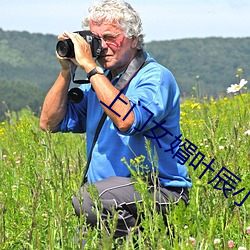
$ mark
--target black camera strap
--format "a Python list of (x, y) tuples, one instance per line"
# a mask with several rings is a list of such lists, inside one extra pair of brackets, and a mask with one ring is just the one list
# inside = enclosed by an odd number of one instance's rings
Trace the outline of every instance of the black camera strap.
[[(126, 88), (126, 87), (130, 82), (139, 70), (145, 66), (150, 62), (146, 61), (146, 57), (143, 51), (144, 50), (139, 50), (136, 57), (132, 60), (128, 67), (122, 75), (118, 81), (115, 86), (118, 90), (122, 90)], [(87, 181), (87, 174), (92, 156), (92, 154), (94, 147), (107, 116), (108, 115), (104, 112), (98, 124), (91, 147), (84, 172), (83, 178), (81, 186), (83, 186)]]

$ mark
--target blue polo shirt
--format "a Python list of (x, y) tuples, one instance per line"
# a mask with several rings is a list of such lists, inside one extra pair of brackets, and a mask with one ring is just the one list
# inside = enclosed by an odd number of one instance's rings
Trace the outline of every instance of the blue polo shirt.
[[(150, 140), (151, 153), (157, 152), (157, 157), (151, 156), (158, 161), (155, 167), (159, 174), (160, 183), (164, 186), (187, 187), (191, 187), (191, 182), (187, 175), (187, 170), (185, 165), (181, 165), (177, 162), (178, 158), (173, 158), (173, 154), (179, 149), (177, 147), (171, 150), (171, 144), (180, 134), (180, 127), (179, 123), (180, 115), (180, 108), (179, 99), (180, 93), (176, 82), (171, 72), (148, 55), (146, 60), (150, 62), (137, 73), (123, 92), (130, 101), (135, 117), (134, 122), (130, 129), (125, 133), (118, 130), (110, 118), (106, 118), (93, 151), (88, 173), (88, 182), (94, 182), (99, 181), (111, 176), (115, 176), (130, 177), (130, 171), (126, 165), (120, 159), (125, 158), (128, 163), (137, 156), (143, 155), (146, 157), (144, 163), (150, 168), (153, 167), (147, 152), (145, 139)], [(95, 93), (91, 88), (91, 84), (84, 84), (80, 86), (84, 94), (83, 100), (77, 104), (68, 101), (67, 112), (65, 117), (58, 127), (58, 131), (65, 132), (86, 133), (87, 147), (87, 156), (89, 154), (96, 129), (103, 112), (101, 105)], [(112, 82), (114, 86), (121, 75), (118, 75)], [(122, 105), (126, 105), (118, 99), (116, 100)], [(108, 105), (114, 100), (110, 100)]]

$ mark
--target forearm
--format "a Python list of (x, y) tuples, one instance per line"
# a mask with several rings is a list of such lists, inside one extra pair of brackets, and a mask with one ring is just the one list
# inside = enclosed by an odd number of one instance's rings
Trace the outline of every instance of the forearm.
[(67, 97), (70, 81), (70, 74), (68, 70), (62, 70), (59, 75), (57, 79), (45, 98), (44, 102), (40, 119), (40, 126), (42, 130), (50, 130), (53, 132), (55, 132), (58, 125), (61, 122), (65, 115), (67, 107)]
[[(124, 121), (123, 119), (127, 114), (130, 111), (131, 107), (129, 100), (125, 95), (121, 94), (120, 98), (126, 102), (127, 104), (123, 103), (122, 101), (118, 99), (112, 106), (112, 110), (103, 105), (102, 106), (105, 112), (111, 119), (113, 121), (120, 131), (124, 132), (128, 130), (130, 128), (134, 121), (134, 113), (132, 112), (131, 111)], [(120, 91), (115, 88), (106, 77), (107, 76), (97, 74), (93, 76), (92, 76), (90, 80), (93, 87), (99, 100), (106, 104), (108, 106), (112, 103), (119, 93)], [(121, 116), (118, 116), (112, 111), (113, 110)]]

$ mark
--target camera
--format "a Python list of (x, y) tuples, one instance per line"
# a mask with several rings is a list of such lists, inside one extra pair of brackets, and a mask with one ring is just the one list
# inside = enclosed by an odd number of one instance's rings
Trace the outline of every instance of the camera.
[[(83, 30), (85, 31), (79, 31), (73, 32), (80, 34), (87, 42), (90, 46), (91, 48), (92, 56), (97, 58), (100, 54), (102, 50), (102, 44), (101, 39), (94, 35), (91, 31), (87, 30)], [(59, 56), (64, 57), (70, 58), (74, 58), (75, 57), (74, 46), (73, 41), (72, 43), (71, 39), (67, 39), (58, 41), (56, 46), (56, 50)]]

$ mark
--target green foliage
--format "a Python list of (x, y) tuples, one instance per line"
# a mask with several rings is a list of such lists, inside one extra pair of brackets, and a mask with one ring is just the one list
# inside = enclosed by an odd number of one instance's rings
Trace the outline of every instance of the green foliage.
[[(186, 207), (181, 204), (172, 207), (166, 217), (170, 225), (164, 226), (163, 221), (163, 215), (156, 213), (154, 199), (148, 195), (146, 182), (136, 170), (143, 167), (144, 158), (149, 157), (152, 153), (147, 144), (149, 155), (136, 157), (126, 164), (131, 168), (134, 179), (138, 182), (137, 189), (142, 195), (144, 201), (138, 205), (140, 212), (144, 214), (141, 224), (142, 230), (136, 227), (126, 239), (113, 240), (112, 237), (117, 221), (107, 221), (111, 232), (109, 236), (99, 220), (100, 229), (91, 228), (83, 235), (76, 230), (77, 227), (87, 226), (84, 214), (79, 221), (74, 215), (71, 198), (77, 191), (82, 180), (83, 169), (85, 165), (85, 141), (82, 135), (76, 134), (55, 134), (45, 133), (39, 130), (38, 118), (29, 110), (25, 109), (20, 112), (8, 113), (7, 119), (0, 124), (0, 249), (80, 249), (79, 241), (83, 236), (87, 241), (86, 249), (130, 249), (176, 250), (187, 249), (202, 249), (206, 250), (227, 249), (228, 240), (234, 240), (236, 249), (241, 246), (250, 247), (250, 235), (245, 231), (250, 224), (250, 197), (239, 207), (233, 203), (241, 201), (250, 189), (249, 177), (250, 145), (250, 114), (249, 110), (250, 94), (242, 94), (217, 100), (211, 98), (200, 101), (195, 98), (188, 99), (181, 106), (182, 140), (188, 139), (197, 146), (199, 151), (205, 155), (204, 161), (208, 163), (215, 157), (213, 165), (215, 172), (207, 171), (203, 178), (199, 178), (205, 168), (202, 164), (196, 169), (189, 165), (191, 156), (187, 163), (189, 174), (194, 184), (190, 192), (190, 204)], [(242, 180), (236, 185), (236, 190), (246, 187), (245, 191), (235, 196), (228, 193), (227, 199), (221, 190), (212, 189), (215, 183), (207, 184), (222, 167), (223, 165)], [(92, 194), (96, 202), (95, 212), (100, 213), (101, 206), (93, 188)], [(218, 244), (213, 243), (216, 238), (220, 240)], [(150, 158), (152, 164), (157, 160)]]
[[(44, 99), (45, 93), (45, 91), (40, 90), (39, 87), (28, 82), (26, 82), (26, 83), (22, 81), (18, 82), (8, 82), (4, 80), (0, 80), (0, 121), (3, 121), (5, 119), (6, 115), (10, 110), (13, 111), (19, 111), (21, 106), (22, 107), (27, 107), (33, 111), (37, 115), (39, 115), (42, 104)], [(37, 93), (41, 93), (38, 96)]]
[[(197, 80), (201, 87), (201, 96), (212, 96), (215, 98), (225, 95), (225, 88), (231, 84), (236, 83), (235, 75), (239, 67), (248, 70), (250, 63), (250, 38), (212, 38), (198, 39), (185, 39), (166, 41), (156, 41), (146, 44), (146, 50), (162, 64), (164, 65), (172, 71), (179, 85), (183, 97), (192, 95), (192, 87), (197, 85)], [(244, 77), (248, 79), (250, 76), (250, 72), (244, 72)]]
[(57, 75), (59, 68), (55, 54), (55, 47), (57, 40), (56, 36), (50, 35), (35, 34), (31, 34), (27, 32), (6, 31), (0, 30), (0, 79), (4, 79), (10, 81), (18, 81), (29, 82), (44, 89), (48, 89), (49, 85), (54, 82), (53, 80)]

